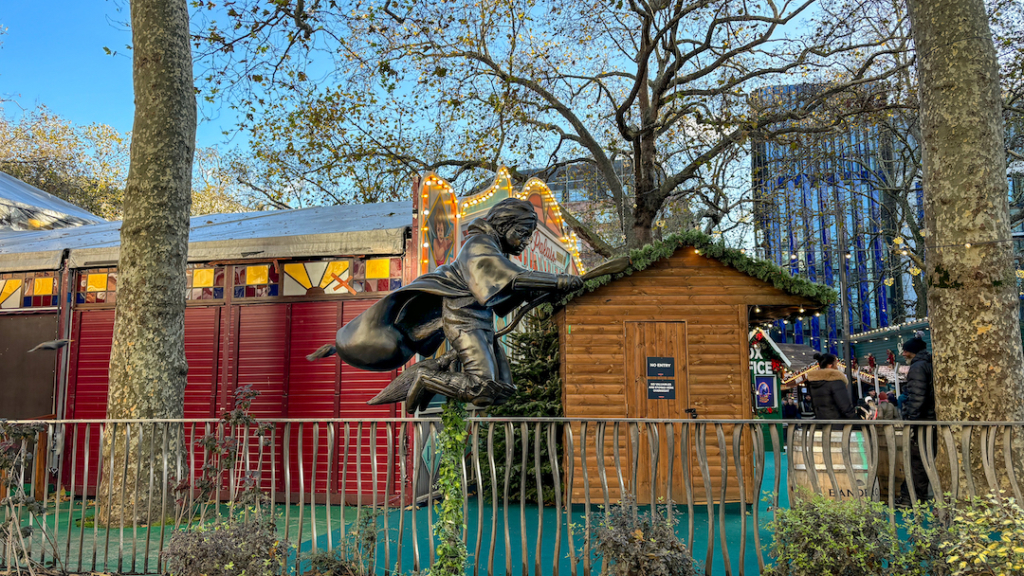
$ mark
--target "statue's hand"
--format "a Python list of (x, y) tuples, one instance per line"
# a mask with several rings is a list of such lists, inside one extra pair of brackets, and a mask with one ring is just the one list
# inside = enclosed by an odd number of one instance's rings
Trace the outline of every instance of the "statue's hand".
[(560, 291), (567, 292), (574, 292), (583, 288), (584, 284), (583, 280), (581, 277), (573, 275), (559, 274), (557, 277), (557, 287)]

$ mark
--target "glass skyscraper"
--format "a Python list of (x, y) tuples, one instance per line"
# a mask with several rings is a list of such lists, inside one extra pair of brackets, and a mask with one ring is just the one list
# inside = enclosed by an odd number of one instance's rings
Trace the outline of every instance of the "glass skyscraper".
[[(894, 299), (903, 307), (902, 296), (893, 273), (896, 264), (892, 262), (892, 228), (900, 224), (893, 221), (884, 191), (894, 188), (887, 182), (883, 164), (892, 160), (892, 146), (886, 129), (869, 125), (853, 126), (826, 136), (801, 133), (796, 122), (792, 134), (778, 140), (754, 142), (751, 156), (757, 254), (788, 269), (790, 273), (846, 291), (847, 313), (843, 318), (834, 304), (821, 317), (803, 317), (792, 323), (776, 323), (775, 328), (780, 341), (791, 341), (836, 353), (846, 335), (889, 325), (892, 320), (891, 307)], [(819, 88), (813, 84), (764, 88), (757, 95), (764, 102), (773, 101), (775, 105), (798, 105), (802, 96)], [(922, 198), (918, 184), (910, 200), (921, 213)], [(845, 288), (840, 280), (845, 276)]]
[[(925, 302), (918, 303), (918, 293), (922, 293), (924, 250), (915, 250), (905, 242), (913, 242), (924, 221), (923, 191), (919, 177), (920, 152), (910, 130), (891, 120), (887, 122), (864, 122), (845, 125), (843, 129), (819, 134), (801, 130), (810, 124), (793, 121), (787, 135), (771, 140), (754, 140), (751, 153), (756, 247), (759, 256), (781, 265), (795, 275), (826, 284), (845, 294), (846, 315), (835, 304), (819, 317), (804, 317), (792, 323), (777, 322), (773, 334), (779, 341), (805, 344), (837, 354), (842, 340), (855, 334), (925, 317)], [(759, 105), (798, 107), (805, 96), (823, 88), (815, 84), (767, 87), (755, 94)], [(1020, 218), (1024, 196), (1024, 162), (1010, 158), (1008, 178), (1012, 218)], [(1011, 118), (1007, 126), (1007, 148), (1022, 149), (1019, 128)], [(1012, 227), (1024, 237), (1023, 219)], [(1024, 238), (1014, 244), (1019, 255), (1024, 247)]]

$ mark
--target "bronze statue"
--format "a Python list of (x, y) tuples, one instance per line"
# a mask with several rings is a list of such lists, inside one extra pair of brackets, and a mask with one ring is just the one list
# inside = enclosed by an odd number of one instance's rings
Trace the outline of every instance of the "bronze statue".
[(380, 300), (338, 331), (335, 345), (327, 345), (307, 357), (310, 361), (335, 354), (353, 367), (376, 371), (394, 370), (404, 365), (416, 354), (432, 356), (446, 340), (451, 349), (438, 358), (421, 361), (400, 375), (369, 403), (380, 404), (404, 401), (407, 413), (426, 406), (435, 393), (482, 406), (504, 403), (515, 391), (508, 363), (494, 327), (494, 317), (507, 315), (524, 303), (534, 305), (549, 296), (557, 296), (583, 288), (583, 280), (578, 276), (526, 270), (511, 261), (507, 255), (519, 255), (526, 249), (537, 225), (537, 217), (532, 204), (523, 200), (509, 198), (498, 203), (484, 216), (474, 221), (468, 228), (468, 238), (454, 261), (440, 266)]

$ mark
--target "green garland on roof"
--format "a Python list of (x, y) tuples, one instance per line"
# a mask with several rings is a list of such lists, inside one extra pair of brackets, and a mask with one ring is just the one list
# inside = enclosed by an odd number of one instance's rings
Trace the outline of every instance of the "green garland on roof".
[(712, 237), (697, 230), (688, 230), (671, 234), (661, 241), (646, 245), (642, 248), (630, 251), (631, 265), (622, 273), (603, 276), (587, 281), (584, 289), (568, 296), (559, 304), (563, 306), (573, 298), (586, 292), (591, 292), (612, 281), (645, 269), (657, 262), (672, 255), (681, 247), (693, 247), (701, 251), (702, 255), (715, 259), (745, 274), (764, 281), (789, 294), (804, 297), (823, 305), (830, 304), (838, 300), (838, 293), (833, 289), (825, 285), (811, 282), (805, 278), (793, 276), (781, 266), (769, 261), (748, 256), (737, 249), (725, 247), (723, 243), (715, 243)]

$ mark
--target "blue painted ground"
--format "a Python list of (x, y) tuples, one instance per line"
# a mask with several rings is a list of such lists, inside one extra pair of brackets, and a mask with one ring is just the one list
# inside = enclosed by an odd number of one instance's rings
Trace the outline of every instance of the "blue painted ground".
[[(525, 557), (523, 551), (520, 526), (521, 510), (519, 504), (510, 504), (508, 510), (509, 548), (505, 544), (505, 511), (499, 498), (497, 513), (493, 515), (490, 501), (485, 503), (479, 555), (476, 551), (479, 511), (477, 499), (470, 499), (468, 519), (469, 574), (487, 574), (491, 562), (495, 574), (524, 574), (523, 558), (530, 574), (535, 573), (538, 509), (536, 505), (525, 506), (527, 543)], [(553, 506), (544, 507), (542, 513), (542, 542), (539, 563), (541, 574), (555, 576), (583, 573), (584, 564), (582, 550), (586, 523), (583, 504), (573, 505), (573, 542), (576, 548), (575, 562), (570, 552), (569, 535), (563, 520), (560, 537), (556, 538), (559, 516)], [(754, 526), (752, 505), (743, 511), (738, 503), (725, 505), (725, 539), (732, 571), (738, 574), (741, 561), (747, 574), (758, 574), (759, 566), (754, 539), (756, 528), (763, 550), (772, 538), (764, 526), (772, 517), (770, 502), (758, 501), (758, 527)], [(389, 550), (385, 550), (383, 531), (377, 549), (377, 572), (383, 574), (386, 570), (409, 574), (414, 568), (415, 551), (412, 512), (405, 511), (404, 531), (399, 533), (400, 511), (392, 510), (388, 516)], [(709, 538), (708, 510), (705, 506), (694, 506), (694, 534), (691, 550), (695, 551), (703, 569)], [(419, 508), (415, 513), (415, 537), (420, 557), (419, 570), (427, 569), (431, 564), (427, 508)], [(712, 518), (714, 554), (710, 572), (715, 575), (725, 573), (719, 524), (719, 508), (715, 507)], [(674, 515), (678, 518), (677, 533), (684, 542), (688, 541), (688, 519), (686, 506), (676, 506)], [(764, 497), (773, 490), (775, 469), (770, 457), (766, 467), (761, 493)], [(779, 505), (787, 508), (789, 504), (785, 494), (786, 478), (786, 461), (783, 455), (780, 483), (783, 492)], [(592, 522), (598, 522), (604, 516), (594, 502), (592, 508)], [(600, 573), (600, 559), (594, 555), (591, 566), (594, 573)], [(317, 548), (327, 547), (327, 534), (317, 537)], [(306, 554), (312, 547), (312, 541), (305, 540), (300, 551)], [(341, 534), (336, 529), (330, 537), (336, 546)], [(741, 559), (741, 538), (746, 532), (746, 545)], [(496, 533), (492, 524), (492, 516), (496, 518)], [(384, 524), (381, 518), (379, 525), (382, 531)], [(648, 507), (640, 507), (642, 514)], [(556, 541), (559, 549), (556, 556)]]

